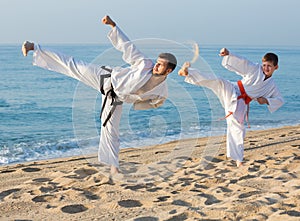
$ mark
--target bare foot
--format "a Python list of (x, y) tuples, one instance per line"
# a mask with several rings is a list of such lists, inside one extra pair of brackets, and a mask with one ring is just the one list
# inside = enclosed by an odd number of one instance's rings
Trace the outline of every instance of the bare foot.
[(102, 18), (102, 23), (108, 25), (110, 25), (112, 28), (116, 26), (116, 23), (107, 15)]
[(243, 162), (241, 162), (237, 160), (236, 163), (237, 167), (239, 167), (243, 166)]
[(32, 50), (34, 50), (34, 43), (27, 41), (25, 41), (22, 46), (22, 52), (24, 56), (27, 56), (28, 52)]
[(183, 76), (188, 76), (188, 69), (190, 66), (190, 62), (185, 62), (181, 68), (178, 72), (178, 75)]
[(112, 165), (111, 166), (111, 170), (110, 171), (111, 175), (115, 175), (119, 173), (119, 169), (116, 167)]
[(109, 178), (109, 182), (112, 184), (116, 182), (122, 181), (124, 179), (124, 175), (120, 172), (118, 168), (112, 165), (111, 164), (111, 169)]
[(224, 48), (223, 47), (220, 51), (219, 56), (223, 56), (221, 57), (229, 55), (229, 53), (228, 49)]

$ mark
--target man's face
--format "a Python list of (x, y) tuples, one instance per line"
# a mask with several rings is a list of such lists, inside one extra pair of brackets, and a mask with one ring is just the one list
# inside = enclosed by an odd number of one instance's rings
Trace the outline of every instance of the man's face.
[(156, 63), (154, 67), (153, 68), (153, 74), (162, 75), (166, 75), (170, 73), (171, 71), (171, 69), (169, 68), (167, 68), (168, 62), (167, 60), (160, 58), (158, 58)]
[(278, 65), (275, 66), (273, 63), (274, 62), (267, 61), (263, 61), (262, 64), (262, 68), (264, 73), (267, 77), (271, 77), (274, 71), (278, 69)]

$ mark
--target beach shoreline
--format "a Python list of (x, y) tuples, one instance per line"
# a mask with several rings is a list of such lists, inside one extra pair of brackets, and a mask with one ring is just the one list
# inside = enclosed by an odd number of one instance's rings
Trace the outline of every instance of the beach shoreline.
[(205, 219), (234, 220), (300, 220), (300, 125), (263, 130), (247, 131), (245, 142), (245, 166), (236, 169), (234, 162), (226, 157), (224, 136), (189, 139), (174, 141), (159, 145), (140, 148), (126, 148), (120, 150), (120, 164), (124, 177), (109, 179), (106, 168), (97, 163), (97, 157), (93, 155), (62, 158), (6, 165), (0, 166), (0, 220), (200, 220)]

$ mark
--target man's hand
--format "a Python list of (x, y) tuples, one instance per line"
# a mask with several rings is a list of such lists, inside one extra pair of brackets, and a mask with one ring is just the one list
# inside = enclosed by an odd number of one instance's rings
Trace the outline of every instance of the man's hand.
[(265, 104), (269, 105), (268, 100), (267, 99), (263, 97), (259, 97), (258, 99), (257, 97), (257, 102), (260, 104)]
[(108, 25), (110, 25), (113, 29), (116, 25), (116, 23), (107, 15), (102, 18), (102, 23)]
[(229, 55), (229, 53), (228, 49), (224, 48), (223, 47), (220, 51), (219, 56), (223, 56), (221, 57)]

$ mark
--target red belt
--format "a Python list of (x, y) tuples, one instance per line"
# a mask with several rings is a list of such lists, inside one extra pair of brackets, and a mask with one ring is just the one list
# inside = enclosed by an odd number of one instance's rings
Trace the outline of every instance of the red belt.
[(248, 128), (250, 128), (249, 117), (249, 108), (250, 108), (249, 104), (252, 100), (252, 98), (248, 96), (246, 92), (245, 91), (244, 87), (241, 80), (240, 80), (238, 81), (237, 82), (237, 83), (241, 93), (242, 94), (238, 96), (238, 99), (244, 99), (245, 103), (247, 106), (246, 121), (248, 125)]
[(244, 99), (245, 103), (245, 104), (249, 104), (251, 102), (252, 98), (249, 97), (245, 91), (244, 87), (241, 80), (240, 80), (238, 81), (237, 82), (237, 83), (241, 93), (242, 94), (238, 96), (238, 99), (242, 99), (240, 98)]
[[(238, 81), (237, 82), (237, 83), (241, 93), (241, 95), (239, 95), (237, 99), (244, 99), (245, 103), (247, 106), (246, 122), (248, 123), (248, 127), (250, 127), (249, 120), (249, 104), (252, 100), (252, 98), (248, 96), (246, 92), (245, 91), (244, 87), (241, 80), (240, 80)], [(231, 115), (233, 114), (233, 112), (229, 112), (225, 117), (220, 119), (220, 120), (225, 119)]]

